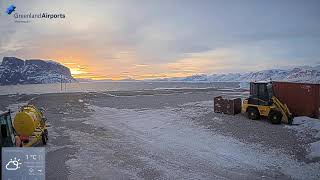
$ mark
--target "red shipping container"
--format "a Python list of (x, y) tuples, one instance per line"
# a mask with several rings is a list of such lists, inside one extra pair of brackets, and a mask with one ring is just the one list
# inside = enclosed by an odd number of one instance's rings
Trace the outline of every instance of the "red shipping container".
[(315, 118), (319, 118), (320, 95), (320, 84), (297, 83), (287, 82), (272, 82), (274, 94), (282, 103), (285, 103), (289, 108), (289, 109), (294, 116), (306, 116)]

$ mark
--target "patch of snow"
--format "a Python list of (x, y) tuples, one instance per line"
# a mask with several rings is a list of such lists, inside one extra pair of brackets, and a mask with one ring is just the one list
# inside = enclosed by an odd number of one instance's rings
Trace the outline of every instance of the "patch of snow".
[(186, 103), (181, 106), (192, 106), (196, 107), (194, 106), (199, 107), (213, 107), (214, 103), (213, 105), (213, 100), (211, 101), (206, 101), (192, 102)]
[(223, 124), (224, 119), (223, 121), (223, 119), (218, 117), (215, 117), (211, 120), (214, 122), (218, 123), (219, 124)]
[[(130, 179), (138, 179), (138, 177), (133, 173), (134, 169), (126, 169), (114, 167), (114, 162), (110, 162), (110, 157), (112, 157), (115, 152), (107, 147), (111, 145), (103, 143), (105, 142), (105, 137), (98, 137), (93, 134), (76, 131), (70, 129), (64, 132), (70, 137), (73, 142), (77, 142), (76, 147), (80, 150), (66, 161), (66, 165), (70, 168), (73, 173), (69, 174), (68, 179)], [(106, 146), (103, 148), (100, 146)]]
[(319, 119), (309, 118), (311, 117), (306, 117), (302, 116), (304, 117), (295, 117), (293, 123), (295, 125), (291, 126), (287, 126), (285, 127), (290, 128), (295, 130), (299, 133), (301, 133), (305, 134), (306, 132), (311, 134), (314, 138), (320, 138), (320, 121)]
[(320, 141), (317, 141), (312, 143), (311, 142), (310, 147), (311, 151), (309, 155), (312, 159), (313, 158), (320, 157)]
[(106, 92), (102, 92), (102, 94), (112, 97), (117, 97), (117, 96)]
[(12, 118), (13, 118), (18, 111), (19, 111), (20, 107), (24, 106), (28, 104), (28, 102), (20, 102), (22, 103), (10, 104), (7, 108), (8, 110), (9, 108), (12, 113), (13, 111)]
[[(160, 109), (153, 109), (141, 111), (130, 109), (118, 109), (105, 107), (89, 106), (95, 113), (85, 122), (95, 126), (115, 129), (123, 133), (129, 137), (136, 137), (135, 145), (143, 147), (146, 151), (151, 153), (150, 157), (146, 154), (142, 157), (135, 158), (141, 158), (148, 163), (157, 165), (160, 170), (167, 173), (172, 177), (208, 177), (208, 169), (214, 168), (224, 170), (231, 174), (240, 172), (243, 174), (250, 174), (252, 171), (275, 172), (279, 171), (288, 176), (299, 179), (318, 179), (320, 166), (319, 163), (309, 163), (299, 162), (288, 155), (284, 152), (259, 145), (244, 143), (236, 139), (218, 134), (196, 127), (181, 114), (170, 108)], [(72, 168), (86, 168), (87, 164), (96, 163), (99, 165), (105, 164), (105, 162), (94, 161), (86, 159), (85, 152), (96, 151), (101, 147), (91, 146), (92, 142), (87, 142), (86, 147), (88, 151), (81, 151), (74, 162), (79, 162), (86, 161), (85, 165), (78, 167), (83, 163), (67, 163)], [(156, 154), (162, 158), (169, 158), (170, 164), (164, 163), (151, 158)], [(78, 135), (74, 135), (78, 138), (77, 143), (84, 144), (83, 139)], [(199, 112), (186, 109), (190, 114)], [(185, 167), (191, 170), (185, 171), (178, 167)], [(211, 105), (212, 101), (204, 104)], [(196, 168), (199, 164), (202, 168)], [(195, 117), (200, 114), (194, 114)]]
[(316, 141), (312, 143), (310, 143), (310, 152), (308, 156), (311, 159), (320, 157), (320, 120), (307, 117), (295, 117), (293, 123), (295, 125), (289, 126), (288, 125), (285, 127), (292, 129), (296, 131), (301, 138), (306, 138), (307, 135), (311, 135)]

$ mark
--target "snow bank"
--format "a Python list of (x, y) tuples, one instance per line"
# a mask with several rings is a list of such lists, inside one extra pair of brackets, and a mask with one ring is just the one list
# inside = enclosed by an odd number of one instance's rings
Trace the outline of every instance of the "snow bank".
[(312, 159), (313, 158), (320, 157), (320, 141), (316, 141), (316, 142), (310, 144), (310, 147), (311, 151), (309, 155)]
[(311, 118), (307, 117), (295, 117), (293, 123), (295, 125), (299, 125), (297, 126), (288, 126), (291, 127), (293, 129), (294, 129), (301, 133), (307, 131), (307, 132), (312, 134), (315, 138), (320, 138), (320, 120), (318, 119)]
[(305, 138), (309, 135), (311, 135), (315, 140), (315, 142), (311, 143), (310, 144), (310, 154), (307, 156), (311, 159), (320, 157), (320, 120), (307, 117), (295, 117), (293, 123), (295, 125), (290, 126), (286, 126), (286, 127), (294, 130), (297, 132), (299, 137), (304, 138)]

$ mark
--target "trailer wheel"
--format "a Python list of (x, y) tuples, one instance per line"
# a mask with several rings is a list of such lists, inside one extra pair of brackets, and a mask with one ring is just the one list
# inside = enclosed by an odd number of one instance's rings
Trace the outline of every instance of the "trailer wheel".
[(44, 131), (46, 138), (47, 142), (48, 140), (48, 130), (46, 128)]
[(42, 136), (42, 141), (43, 145), (46, 145), (48, 140), (48, 131), (45, 129), (41, 136)]
[(258, 109), (254, 107), (248, 107), (247, 112), (249, 120), (250, 119), (255, 120), (260, 119), (260, 115)]
[(282, 116), (281, 112), (277, 111), (271, 111), (268, 116), (268, 118), (272, 124), (281, 124)]

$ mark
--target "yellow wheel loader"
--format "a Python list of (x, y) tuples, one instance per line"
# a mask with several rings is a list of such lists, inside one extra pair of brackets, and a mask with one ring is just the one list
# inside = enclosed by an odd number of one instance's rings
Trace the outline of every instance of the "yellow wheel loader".
[(250, 94), (249, 98), (245, 99), (243, 102), (242, 107), (242, 111), (247, 113), (249, 119), (258, 120), (262, 116), (267, 117), (268, 121), (269, 119), (272, 124), (280, 124), (282, 121), (288, 124), (292, 124), (293, 118), (292, 114), (290, 112), (289, 108), (276, 97), (273, 95), (272, 82), (251, 82), (250, 85)]

